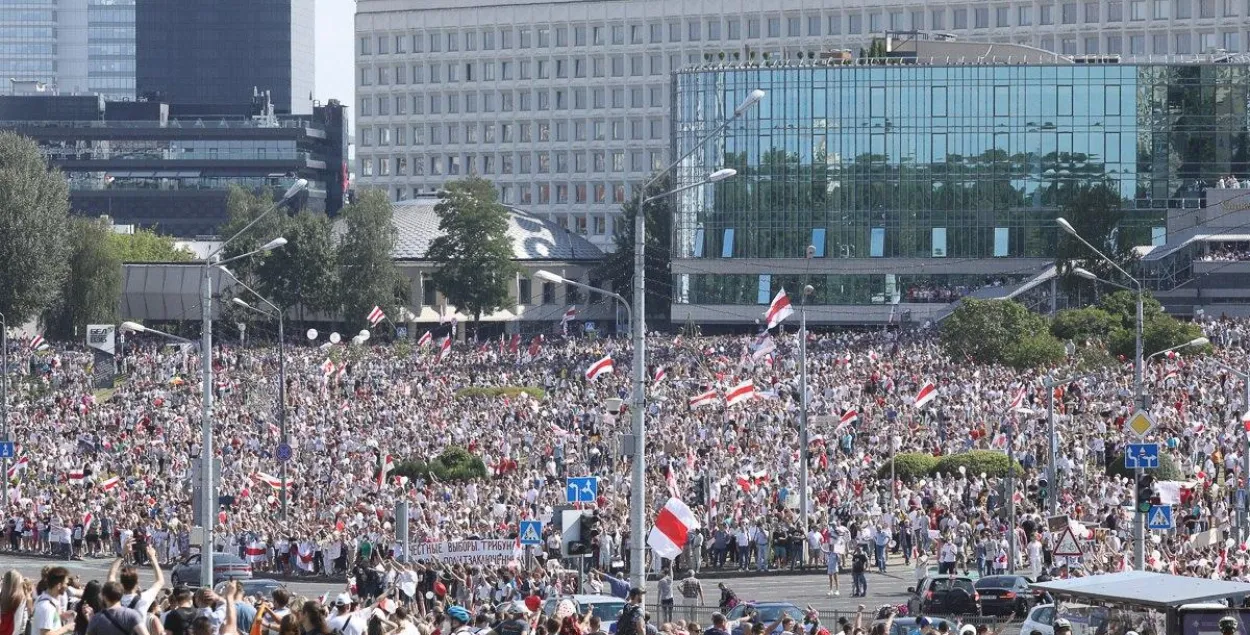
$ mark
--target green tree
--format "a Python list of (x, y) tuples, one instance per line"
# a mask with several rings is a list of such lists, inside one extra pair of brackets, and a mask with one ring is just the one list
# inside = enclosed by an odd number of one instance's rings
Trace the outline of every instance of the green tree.
[[(644, 250), (644, 276), (646, 292), (646, 316), (649, 324), (667, 323), (670, 319), (671, 283), (670, 268), (673, 213), (672, 197), (665, 197), (647, 203), (644, 212), (645, 241)], [(623, 214), (617, 225), (618, 229), (615, 238), (615, 250), (605, 255), (594, 275), (609, 282), (613, 290), (633, 301), (631, 293), (634, 277), (635, 227), (642, 196), (637, 194), (622, 206)], [(644, 194), (648, 197), (666, 193), (673, 187), (667, 175), (651, 186)]]
[(113, 234), (111, 227), (99, 219), (89, 218), (73, 218), (69, 225), (68, 240), (70, 251), (68, 262), (68, 274), (64, 279), (59, 297), (45, 314), (46, 333), (56, 339), (77, 341), (84, 334), (86, 325), (96, 323), (115, 323), (118, 319), (122, 282), (122, 260), (110, 238)]
[(1015, 301), (965, 299), (960, 305), (942, 324), (940, 338), (944, 349), (949, 356), (956, 359), (970, 358), (976, 363), (1000, 363), (1020, 367), (1028, 367), (1049, 363), (1057, 346), (1060, 359), (1063, 353), (1062, 345), (1050, 335), (1046, 320)]
[[(1143, 331), (1143, 355), (1148, 356), (1157, 352), (1181, 345), (1203, 336), (1201, 327), (1193, 323), (1181, 321), (1166, 315), (1157, 315), (1145, 321)], [(1112, 333), (1109, 345), (1110, 351), (1116, 355), (1121, 355), (1130, 360), (1134, 358), (1136, 345), (1136, 330), (1132, 327), (1118, 329)], [(1210, 351), (1210, 345), (1197, 348), (1186, 348), (1183, 352), (1187, 354), (1204, 354)]]
[(509, 210), (498, 202), (495, 189), (488, 181), (479, 177), (472, 177), (448, 183), (439, 194), (439, 201), (435, 207), (441, 234), (432, 241), (425, 256), (437, 265), (432, 277), (436, 286), (458, 310), (472, 316), (475, 322), (501, 308), (509, 301), (511, 282), (518, 271), (512, 241), (508, 236)]
[(109, 240), (112, 248), (123, 263), (158, 263), (189, 262), (195, 257), (190, 251), (176, 247), (174, 237), (160, 235), (149, 229), (138, 229), (132, 234), (109, 233)]
[[(221, 256), (223, 260), (252, 251), (273, 239), (282, 236), (288, 220), (286, 214), (279, 210), (270, 212), (256, 224), (243, 233), (239, 233), (253, 221), (273, 207), (273, 192), (266, 189), (251, 191), (231, 185), (227, 199), (228, 220), (218, 233), (224, 238), (237, 236), (226, 248)], [(255, 275), (265, 260), (274, 253), (267, 253), (240, 260), (230, 264), (231, 271), (248, 282), (257, 281)]]
[[(1121, 290), (1104, 296), (1099, 305), (1101, 309), (1113, 317), (1120, 328), (1132, 329), (1136, 323), (1136, 291)], [(1166, 315), (1163, 310), (1162, 305), (1148, 292), (1143, 295), (1142, 301), (1144, 322), (1148, 323), (1158, 317)]]
[(305, 211), (286, 219), (281, 234), (289, 241), (283, 247), (267, 255), (257, 272), (259, 288), (273, 303), (284, 310), (298, 306), (301, 321), (306, 311), (328, 311), (337, 307), (337, 258), (330, 221), (324, 214)]
[(380, 306), (390, 316), (394, 316), (397, 305), (396, 288), (399, 274), (392, 257), (398, 234), (393, 223), (393, 209), (385, 191), (370, 189), (358, 193), (356, 201), (341, 210), (345, 231), (338, 247), (340, 302), (343, 319), (353, 327), (367, 325), (366, 317), (374, 305)]
[(48, 169), (37, 145), (31, 140), (9, 132), (0, 132), (0, 273), (0, 309), (11, 326), (23, 324), (41, 313), (55, 302), (68, 271), (67, 215), (69, 210), (68, 189), (64, 176), (58, 171)]
[(1060, 311), (1052, 321), (1050, 331), (1056, 338), (1081, 342), (1092, 339), (1097, 340), (1104, 340), (1119, 323), (1119, 318), (1099, 308), (1093, 307)]

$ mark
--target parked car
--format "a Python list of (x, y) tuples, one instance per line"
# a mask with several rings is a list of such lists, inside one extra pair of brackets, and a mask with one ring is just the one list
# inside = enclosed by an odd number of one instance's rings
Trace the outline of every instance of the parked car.
[[(248, 562), (236, 555), (225, 553), (213, 553), (213, 584), (229, 580), (246, 580), (252, 578), (252, 567)], [(201, 568), (201, 558), (200, 554), (193, 554), (172, 567), (170, 579), (174, 585), (182, 585), (198, 586), (200, 582)]]
[(1044, 635), (1053, 635), (1053, 624), (1055, 617), (1055, 608), (1054, 604), (1040, 604), (1033, 607), (1024, 621), (1020, 630), (1021, 635), (1030, 635), (1035, 631)]
[(916, 587), (909, 587), (908, 592), (912, 594), (908, 601), (908, 612), (910, 616), (927, 615), (981, 615), (981, 609), (979, 596), (976, 590), (974, 581), (967, 576), (949, 576), (923, 577)]
[[(886, 635), (908, 635), (919, 630), (918, 622), (918, 618), (912, 617), (897, 617), (893, 620), (890, 632)], [(940, 629), (942, 624), (946, 624), (949, 628), (948, 632), (953, 633), (958, 633), (958, 625), (954, 622), (942, 618), (930, 617), (929, 620), (933, 629)], [(872, 622), (872, 627), (885, 623), (885, 619), (877, 619)]]
[[(240, 581), (244, 597), (249, 597), (261, 599), (268, 601), (271, 600), (273, 591), (286, 588), (285, 584), (277, 580), (264, 578), (258, 579), (254, 578)], [(224, 581), (215, 585), (214, 589), (219, 594), (224, 593), (226, 582)]]
[(1042, 592), (1033, 590), (1031, 586), (1032, 580), (1023, 576), (1015, 575), (1001, 575), (982, 578), (974, 583), (980, 598), (983, 615), (1010, 616), (1026, 616), (1034, 605), (1039, 603)]

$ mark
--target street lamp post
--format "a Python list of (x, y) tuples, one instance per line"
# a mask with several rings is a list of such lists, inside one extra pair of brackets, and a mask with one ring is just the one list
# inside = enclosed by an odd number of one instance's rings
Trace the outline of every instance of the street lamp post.
[(201, 340), (202, 401), (201, 422), (201, 497), (203, 531), (201, 545), (201, 559), (200, 582), (202, 586), (212, 588), (214, 580), (214, 548), (213, 533), (216, 516), (214, 512), (213, 443), (213, 426), (212, 421), (213, 395), (212, 340), (212, 295), (211, 268), (280, 247), (286, 243), (285, 239), (277, 238), (264, 245), (259, 249), (219, 262), (213, 262), (232, 241), (248, 231), (264, 218), (307, 187), (308, 181), (301, 178), (288, 188), (281, 199), (255, 218), (205, 257), (201, 264), (200, 296), (202, 329)]
[[(1079, 241), (1100, 258), (1109, 264), (1133, 284), (1132, 288), (1121, 285), (1116, 285), (1136, 292), (1136, 318), (1134, 372), (1134, 390), (1136, 407), (1143, 411), (1148, 410), (1142, 379), (1143, 367), (1143, 290), (1141, 282), (1126, 271), (1117, 263), (1108, 257), (1083, 238), (1064, 217), (1056, 217), (1056, 223), (1061, 229)], [(1135, 541), (1134, 550), (1135, 568), (1140, 571), (1145, 569), (1145, 516), (1138, 511), (1135, 515), (1134, 528)], [(1085, 269), (1077, 268), (1072, 272), (1082, 278), (1092, 279), (1096, 277)], [(1138, 469), (1136, 475), (1136, 480), (1140, 480), (1142, 470)]]
[[(807, 322), (806, 307), (808, 299), (814, 292), (814, 286), (805, 283), (800, 303), (800, 345), (799, 349), (800, 379), (800, 405), (799, 428), (800, 458), (800, 524), (804, 536), (802, 554), (802, 563), (806, 566), (809, 541), (807, 537), (811, 529), (809, 525), (809, 465), (810, 457), (808, 415), (809, 406), (807, 356)], [(813, 258), (816, 250), (815, 246), (810, 245), (806, 248), (805, 257), (809, 260)]]
[[(286, 410), (284, 312), (273, 303), (240, 280), (231, 272), (223, 266), (219, 268), (229, 275), (234, 281), (269, 307), (271, 311), (264, 310), (250, 304), (237, 297), (231, 299), (234, 304), (278, 321), (278, 331), (279, 373), (278, 377), (279, 385), (278, 397), (279, 403), (279, 443), (288, 443), (288, 435), (286, 423)], [(280, 477), (282, 484), (280, 492), (281, 508), (281, 518), (284, 523), (288, 520), (288, 466), (289, 460), (280, 460)]]

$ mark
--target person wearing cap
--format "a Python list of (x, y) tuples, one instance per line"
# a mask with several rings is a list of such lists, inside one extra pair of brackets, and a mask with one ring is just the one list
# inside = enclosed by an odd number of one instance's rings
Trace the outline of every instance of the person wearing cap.
[(1070, 635), (1072, 631), (1072, 626), (1069, 620), (1065, 618), (1060, 618), (1055, 620), (1053, 627), (1054, 635)]
[(494, 630), (497, 635), (527, 635), (530, 631), (530, 626), (529, 621), (525, 619), (526, 615), (526, 608), (522, 603), (514, 602), (507, 608), (507, 619), (498, 625)]
[(328, 625), (331, 631), (345, 635), (364, 635), (367, 627), (367, 621), (362, 612), (352, 610), (354, 602), (350, 595), (346, 593), (340, 593), (334, 600), (332, 614), (328, 621)]

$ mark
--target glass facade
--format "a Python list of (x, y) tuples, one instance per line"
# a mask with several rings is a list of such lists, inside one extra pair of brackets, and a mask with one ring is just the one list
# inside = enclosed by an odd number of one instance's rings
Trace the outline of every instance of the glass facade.
[(88, 37), (88, 83), (90, 92), (102, 95), (107, 100), (135, 99), (135, 0), (89, 0), (87, 33)]
[[(815, 301), (840, 304), (937, 301), (989, 284), (1011, 283), (1053, 254), (1058, 235), (1054, 220), (1079, 188), (1099, 186), (1118, 194), (1123, 212), (1117, 236), (1122, 245), (1158, 245), (1169, 207), (1194, 207), (1203, 187), (1226, 174), (1250, 174), (1250, 73), (1241, 64), (1075, 65), (854, 66), (733, 69), (676, 74), (674, 156), (697, 146), (753, 88), (768, 91), (758, 107), (731, 123), (722, 138), (708, 142), (677, 170), (677, 186), (693, 184), (722, 166), (737, 169), (737, 177), (682, 194), (674, 222), (675, 302), (698, 304), (766, 304), (779, 287), (794, 288), (802, 276), (817, 288)], [(815, 245), (814, 264), (802, 262), (807, 245)]]

